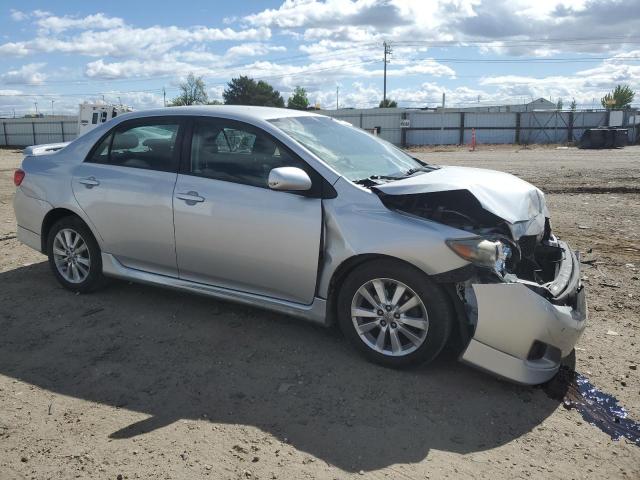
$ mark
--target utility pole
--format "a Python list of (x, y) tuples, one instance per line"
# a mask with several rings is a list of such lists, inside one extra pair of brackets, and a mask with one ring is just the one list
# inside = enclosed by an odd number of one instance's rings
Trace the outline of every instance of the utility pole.
[(441, 119), (440, 140), (440, 144), (444, 144), (444, 122), (445, 102), (445, 92), (443, 92), (442, 95)]
[(54, 101), (52, 98), (51, 103), (51, 113), (53, 117), (54, 115)]
[(164, 85), (162, 90), (163, 92), (163, 102), (165, 108), (167, 106), (166, 101), (166, 91)]
[(392, 54), (391, 46), (385, 41), (384, 43), (383, 41), (384, 51), (384, 71), (383, 102), (383, 106), (386, 106), (386, 100), (387, 80), (387, 63), (389, 63), (389, 61), (386, 56)]
[(36, 115), (37, 117), (38, 113), (38, 105), (37, 101), (35, 102), (34, 103)]
[(340, 109), (339, 108), (339, 86), (336, 86), (336, 110)]

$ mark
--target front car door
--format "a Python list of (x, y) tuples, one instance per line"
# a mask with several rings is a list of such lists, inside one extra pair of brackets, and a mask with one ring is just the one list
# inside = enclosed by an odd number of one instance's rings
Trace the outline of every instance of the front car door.
[(103, 252), (113, 254), (124, 266), (154, 273), (177, 276), (173, 222), (173, 192), (177, 176), (180, 147), (179, 143), (183, 121), (175, 117), (149, 117), (125, 122), (117, 126), (102, 139), (90, 153), (85, 161), (75, 169), (72, 182), (75, 197), (103, 239)]
[(282, 166), (295, 166), (310, 169), (303, 161), (265, 132), (251, 125), (226, 119), (196, 118), (184, 149), (185, 155), (175, 189), (174, 216), (177, 260), (180, 278), (188, 280), (305, 304), (311, 304), (315, 293), (322, 225), (321, 199), (317, 189), (302, 194), (270, 190), (266, 184), (270, 170)]

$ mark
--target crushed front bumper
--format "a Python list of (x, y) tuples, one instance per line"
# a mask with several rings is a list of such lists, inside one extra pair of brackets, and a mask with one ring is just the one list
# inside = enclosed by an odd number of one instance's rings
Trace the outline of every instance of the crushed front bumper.
[(469, 295), (473, 297), (477, 313), (475, 331), (469, 344), (461, 356), (461, 361), (518, 383), (529, 384), (543, 383), (553, 377), (558, 370), (562, 359), (570, 354), (585, 328), (587, 317), (587, 308), (584, 288), (580, 281), (580, 264), (578, 256), (564, 242), (560, 242), (564, 253), (557, 278), (552, 284), (540, 288), (522, 283), (506, 283), (472, 284)]

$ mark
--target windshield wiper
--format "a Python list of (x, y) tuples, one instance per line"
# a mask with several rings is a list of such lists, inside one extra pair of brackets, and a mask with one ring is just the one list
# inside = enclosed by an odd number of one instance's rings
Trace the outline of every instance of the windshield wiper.
[(419, 172), (430, 172), (436, 169), (435, 167), (425, 165), (420, 167), (410, 169), (405, 172), (405, 176), (409, 176)]
[(398, 180), (404, 177), (384, 175), (372, 175), (363, 179), (353, 180), (353, 182), (357, 184), (361, 184), (367, 186), (371, 185), (375, 185), (378, 183), (374, 180)]

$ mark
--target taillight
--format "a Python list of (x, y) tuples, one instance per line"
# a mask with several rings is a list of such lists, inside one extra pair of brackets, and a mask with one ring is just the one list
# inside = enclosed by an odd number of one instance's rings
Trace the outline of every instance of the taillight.
[(21, 169), (16, 169), (14, 173), (14, 182), (15, 186), (20, 186), (25, 177), (25, 172)]

